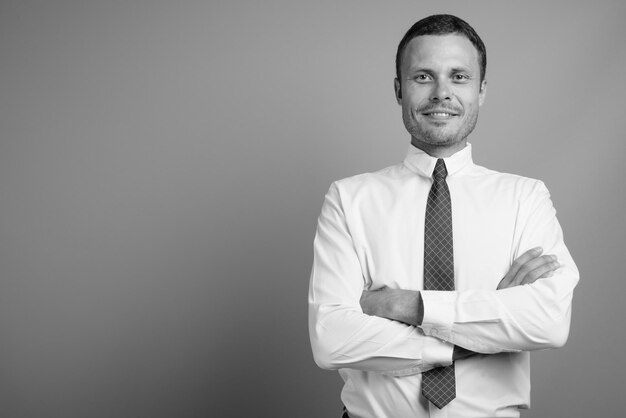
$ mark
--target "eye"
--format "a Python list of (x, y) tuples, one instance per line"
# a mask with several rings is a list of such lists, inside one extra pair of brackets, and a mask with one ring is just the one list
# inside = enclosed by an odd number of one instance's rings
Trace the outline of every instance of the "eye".
[(459, 73), (458, 73), (453, 75), (453, 80), (457, 82), (464, 82), (469, 80), (469, 76), (465, 75), (467, 74)]
[(413, 79), (419, 83), (421, 83), (426, 82), (430, 80), (430, 76), (427, 74), (417, 74)]

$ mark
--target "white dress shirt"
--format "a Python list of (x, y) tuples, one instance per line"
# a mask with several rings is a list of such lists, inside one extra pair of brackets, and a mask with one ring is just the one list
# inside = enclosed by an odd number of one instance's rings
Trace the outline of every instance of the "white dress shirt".
[[(519, 410), (530, 407), (529, 351), (563, 346), (568, 336), (573, 291), (578, 281), (578, 271), (563, 241), (563, 236), (548, 191), (541, 181), (497, 172), (473, 164), (469, 145), (445, 160), (452, 203), (455, 291), (423, 291), (423, 246), (425, 209), (436, 159), (411, 145), (404, 162), (373, 173), (362, 174), (333, 183), (325, 197), (314, 243), (314, 258), (309, 291), (309, 330), (315, 362), (323, 369), (338, 369), (345, 383), (341, 397), (352, 418), (487, 417), (519, 417)], [(359, 303), (362, 291), (383, 287), (421, 291), (424, 304), (424, 319), (420, 327), (364, 314)], [(451, 364), (454, 344), (481, 353), (455, 363), (457, 397), (440, 411), (421, 396), (421, 373), (434, 367)], [(534, 283), (502, 290), (495, 290), (515, 259), (526, 251), (540, 245), (545, 253), (556, 255), (561, 266), (552, 277), (539, 279)]]

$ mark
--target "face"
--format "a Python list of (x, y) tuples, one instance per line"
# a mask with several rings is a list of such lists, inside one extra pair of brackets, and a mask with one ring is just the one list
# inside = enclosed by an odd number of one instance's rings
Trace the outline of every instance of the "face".
[(445, 157), (465, 147), (467, 137), (475, 127), (480, 107), (484, 100), (486, 92), (486, 81), (480, 82), (480, 70), (477, 51), (470, 41), (462, 35), (431, 35), (419, 36), (411, 40), (404, 51), (400, 69), (400, 80), (395, 79), (395, 88), (397, 101), (402, 107), (403, 120), (406, 128), (412, 137), (412, 144), (434, 156)]

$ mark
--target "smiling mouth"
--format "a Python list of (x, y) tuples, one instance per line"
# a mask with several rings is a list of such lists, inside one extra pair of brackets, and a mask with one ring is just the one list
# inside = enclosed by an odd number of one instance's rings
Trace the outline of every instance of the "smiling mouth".
[(445, 120), (450, 119), (459, 115), (458, 113), (443, 111), (427, 111), (429, 112), (424, 112), (421, 114), (428, 118), (438, 120)]
[(445, 112), (424, 112), (426, 113), (422, 113), (427, 116), (438, 117), (449, 117), (456, 116), (457, 114)]

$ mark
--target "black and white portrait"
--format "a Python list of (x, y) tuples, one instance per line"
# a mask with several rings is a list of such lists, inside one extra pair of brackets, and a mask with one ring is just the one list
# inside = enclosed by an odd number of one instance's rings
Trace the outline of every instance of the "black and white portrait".
[[(65, 417), (341, 417), (404, 417), (406, 410), (429, 416), (498, 413), (521, 413), (521, 417), (621, 417), (624, 403), (619, 389), (626, 376), (621, 350), (626, 342), (623, 257), (626, 241), (624, 169), (626, 119), (623, 115), (626, 5), (620, 1), (492, 2), (441, 2), (165, 1), (4, 0), (0, 4), (0, 416), (10, 418)], [(452, 15), (468, 23), (486, 47), (485, 66), (476, 40), (458, 32), (424, 33), (406, 40), (397, 66), (398, 45), (416, 22), (433, 15)], [(422, 373), (454, 365), (454, 395), (440, 403), (423, 394)], [(425, 235), (431, 215), (450, 211), (444, 235)], [(449, 278), (445, 288), (430, 287), (430, 275)], [(453, 240), (430, 251), (423, 241), (444, 240)], [(428, 213), (430, 189), (437, 182), (437, 194)]]

